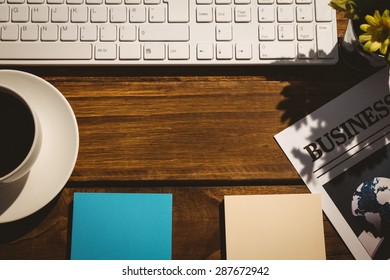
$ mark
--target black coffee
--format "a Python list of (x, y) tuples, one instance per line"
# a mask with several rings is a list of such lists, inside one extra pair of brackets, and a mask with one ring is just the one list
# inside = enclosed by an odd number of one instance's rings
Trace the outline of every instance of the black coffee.
[(9, 173), (21, 164), (29, 152), (32, 145), (35, 133), (35, 128), (32, 114), (30, 110), (24, 102), (24, 101), (6, 89), (0, 87), (0, 177), (2, 177)]

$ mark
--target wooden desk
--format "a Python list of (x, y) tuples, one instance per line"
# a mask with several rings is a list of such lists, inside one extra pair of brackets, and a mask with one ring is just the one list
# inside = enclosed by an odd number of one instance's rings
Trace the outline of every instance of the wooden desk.
[[(72, 176), (61, 193), (47, 207), (27, 218), (13, 223), (0, 225), (0, 259), (68, 259), (70, 241), (69, 214), (74, 192), (120, 192), (173, 193), (173, 259), (221, 259), (221, 245), (220, 204), (225, 194), (266, 194), (305, 193), (309, 191), (272, 137), (277, 133), (364, 79), (366, 75), (352, 71), (340, 61), (336, 66), (290, 67), (52, 67), (35, 67), (17, 68), (37, 75), (47, 80), (60, 90), (68, 100), (73, 108), (79, 124), (80, 146), (78, 160)], [(329, 221), (324, 215), (327, 259), (353, 259), (351, 254)], [(339, 15), (339, 38), (343, 35), (346, 23)]]

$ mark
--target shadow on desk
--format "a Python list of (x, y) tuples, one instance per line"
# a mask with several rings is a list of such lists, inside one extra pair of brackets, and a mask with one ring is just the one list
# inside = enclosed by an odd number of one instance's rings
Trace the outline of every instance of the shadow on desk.
[(62, 193), (60, 193), (48, 204), (44, 207), (38, 211), (31, 215), (16, 221), (0, 224), (0, 244), (9, 243), (20, 238), (35, 228), (49, 215), (52, 210), (56, 205)]

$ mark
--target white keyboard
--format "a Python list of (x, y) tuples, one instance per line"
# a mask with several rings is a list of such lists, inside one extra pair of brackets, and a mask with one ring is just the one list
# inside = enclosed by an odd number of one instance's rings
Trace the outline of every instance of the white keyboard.
[(0, 64), (5, 65), (260, 65), (281, 64), (285, 65), (316, 64), (335, 64), (338, 60), (336, 14), (328, 5), (329, 0), (0, 0)]

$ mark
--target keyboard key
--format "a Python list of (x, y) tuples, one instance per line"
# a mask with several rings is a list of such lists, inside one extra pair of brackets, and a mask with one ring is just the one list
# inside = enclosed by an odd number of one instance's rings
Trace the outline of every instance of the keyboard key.
[(262, 41), (272, 41), (276, 39), (275, 32), (275, 25), (273, 24), (262, 24), (260, 25), (259, 26), (259, 40)]
[(127, 20), (127, 9), (120, 6), (113, 6), (115, 7), (110, 7), (109, 12), (110, 22), (115, 23), (125, 23)]
[(296, 57), (295, 50), (295, 43), (293, 42), (263, 42), (259, 44), (260, 59), (292, 59)]
[(1, 6), (0, 7), (0, 22), (8, 22), (9, 20), (9, 7), (4, 5), (3, 5)]
[(44, 6), (36, 6), (38, 7), (33, 7), (32, 11), (31, 20), (33, 22), (45, 23), (49, 21), (49, 8)]
[(95, 49), (95, 59), (100, 60), (112, 60), (116, 59), (116, 54), (117, 56), (116, 49), (117, 49), (116, 44), (96, 44)]
[(120, 44), (119, 47), (119, 59), (122, 60), (140, 60), (141, 58), (141, 45), (136, 43), (131, 43), (133, 44)]
[(278, 37), (279, 41), (291, 41), (295, 39), (295, 35), (294, 25), (290, 24), (280, 24), (282, 25), (278, 25)]
[(36, 41), (38, 40), (39, 32), (39, 26), (37, 25), (24, 25), (22, 26), (21, 27), (21, 40), (24, 41)]
[(233, 34), (232, 26), (230, 25), (217, 25), (216, 28), (216, 41), (230, 41), (234, 38), (232, 38)]
[(41, 28), (41, 40), (44, 41), (57, 41), (58, 39), (58, 26), (56, 25), (43, 25)]
[(251, 8), (248, 6), (236, 6), (235, 9), (235, 22), (241, 23), (244, 22), (251, 22)]
[(96, 25), (85, 25), (80, 28), (80, 40), (83, 41), (96, 41), (97, 39), (97, 30), (98, 30)]
[(190, 49), (188, 44), (178, 43), (170, 43), (168, 46), (168, 59), (171, 60), (188, 60), (190, 57), (189, 49), (190, 51)]
[(293, 7), (291, 6), (278, 6), (277, 9), (277, 16), (278, 22), (283, 22), (281, 23), (288, 22), (293, 22), (294, 20), (294, 14)]
[(166, 10), (165, 12), (165, 7), (150, 7), (149, 10), (149, 22), (154, 23), (161, 23), (165, 22), (166, 18), (165, 19)]
[(315, 50), (314, 43), (312, 42), (299, 42), (298, 45), (298, 58), (301, 59), (313, 59), (315, 56)]
[(136, 39), (136, 26), (132, 25), (121, 25), (119, 29), (119, 40), (122, 41), (135, 41)]
[(258, 0), (258, 4), (273, 4), (274, 2), (274, 0)]
[(79, 6), (75, 6), (77, 7), (73, 7), (70, 9), (71, 13), (71, 17), (70, 15), (71, 21), (71, 22), (78, 23), (84, 23), (88, 21), (88, 9), (87, 7)]
[(117, 40), (117, 29), (116, 25), (105, 24), (100, 26), (100, 40), (104, 42), (113, 42)]
[(323, 24), (321, 25), (317, 25), (317, 40), (318, 58), (329, 59), (334, 57), (334, 53), (336, 47), (332, 40), (328, 39), (333, 37), (332, 36), (332, 26), (328, 24)]
[(196, 21), (200, 23), (212, 22), (213, 20), (213, 11), (212, 7), (208, 6), (201, 6), (196, 8)]
[(77, 41), (78, 37), (78, 26), (76, 25), (65, 25), (60, 27), (60, 40), (63, 41)]
[(332, 8), (328, 5), (329, 1), (327, 0), (315, 0), (315, 10), (316, 20), (320, 22), (330, 22), (332, 19)]
[(144, 47), (144, 59), (147, 60), (164, 60), (165, 58), (165, 45), (160, 43), (156, 43), (154, 44), (145, 44)]
[(296, 8), (296, 14), (297, 22), (311, 22), (313, 21), (313, 17), (312, 6), (308, 5), (301, 5), (297, 7)]
[(217, 6), (216, 9), (216, 22), (223, 23), (221, 22), (229, 23), (227, 22), (232, 22), (232, 10), (230, 6)]
[(233, 48), (232, 44), (228, 43), (219, 43), (218, 45), (217, 43), (216, 54), (216, 58), (220, 60), (229, 60), (233, 59)]
[(65, 23), (69, 21), (69, 11), (68, 7), (60, 6), (52, 8), (51, 11), (51, 21), (55, 23)]
[(69, 4), (82, 4), (84, 0), (66, 0), (66, 3)]
[(28, 6), (16, 6), (11, 9), (11, 16), (12, 22), (28, 22), (29, 20), (29, 14), (30, 10)]
[(90, 10), (90, 21), (93, 23), (106, 23), (108, 20), (108, 11), (106, 7), (98, 6), (94, 7), (93, 6)]
[(258, 8), (258, 21), (261, 22), (274, 22), (275, 20), (275, 9), (273, 6), (269, 5), (263, 5)]
[(144, 0), (144, 3), (147, 5), (155, 5), (159, 4), (161, 0)]
[(236, 59), (241, 60), (248, 60), (252, 59), (252, 48), (251, 43), (237, 43), (235, 47), (235, 49)]
[(314, 33), (313, 31), (314, 29), (312, 24), (299, 24), (297, 27), (297, 36), (298, 40), (302, 41), (305, 40), (313, 40), (314, 38)]
[(126, 5), (129, 4), (141, 4), (142, 2), (142, 0), (124, 0), (124, 1)]
[(139, 40), (144, 42), (161, 41), (189, 41), (189, 26), (185, 25), (179, 25), (159, 24), (157, 25), (153, 24), (148, 25), (141, 25), (139, 28)]
[(129, 12), (130, 22), (135, 23), (142, 23), (146, 22), (146, 9), (147, 8), (143, 7), (133, 6), (135, 7), (131, 7)]
[(3, 25), (1, 28), (1, 39), (4, 41), (15, 41), (19, 39), (19, 29), (17, 25)]
[(164, 2), (168, 4), (168, 22), (175, 23), (185, 23), (189, 21), (189, 0), (163, 0)]
[(197, 47), (197, 59), (200, 60), (212, 60), (214, 57), (213, 44), (198, 44)]
[(41, 59), (56, 60), (88, 60), (92, 59), (92, 48), (91, 44), (75, 43), (39, 43), (41, 44), (32, 43), (14, 44), (4, 42), (0, 44), (0, 59), (4, 59), (7, 60), (11, 59), (16, 60), (37, 60)]

